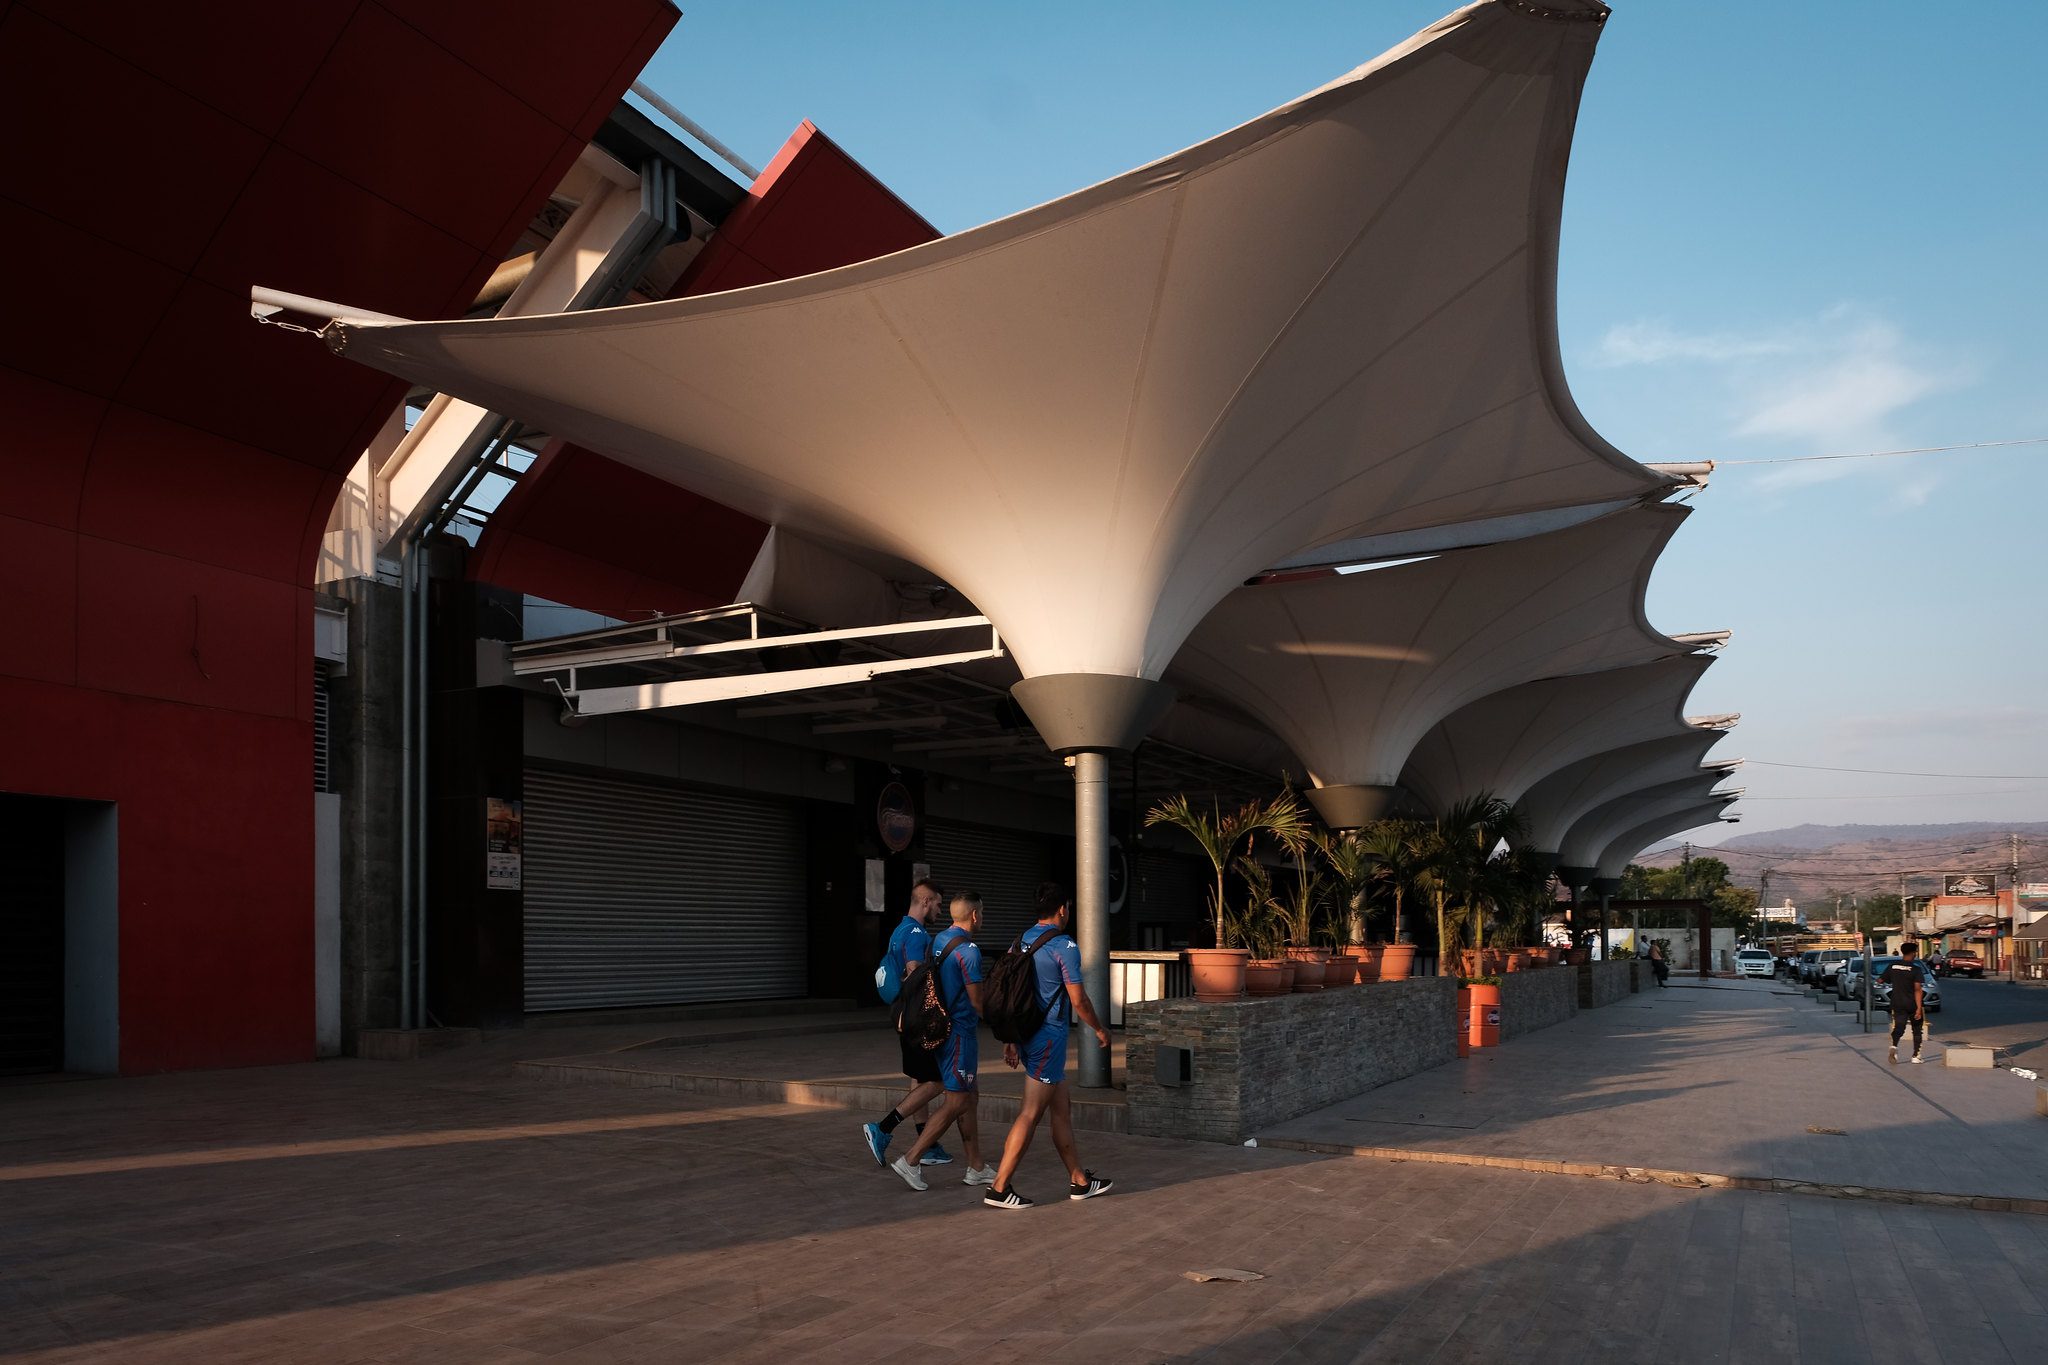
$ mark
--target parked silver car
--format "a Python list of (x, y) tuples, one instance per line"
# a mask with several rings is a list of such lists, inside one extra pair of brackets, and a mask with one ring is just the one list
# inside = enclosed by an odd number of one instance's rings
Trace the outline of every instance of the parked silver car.
[[(1883, 974), (1891, 966), (1902, 960), (1898, 956), (1876, 958), (1874, 965), (1875, 977), (1872, 988), (1872, 1001), (1874, 1009), (1885, 1010), (1889, 1009), (1890, 991)], [(1916, 963), (1922, 980), (1922, 1002), (1925, 1013), (1938, 1013), (1942, 1007), (1940, 990), (1933, 972), (1925, 962)]]
[(1825, 988), (1833, 986), (1833, 979), (1841, 962), (1856, 955), (1852, 949), (1828, 949), (1813, 951), (1803, 978), (1808, 984)]

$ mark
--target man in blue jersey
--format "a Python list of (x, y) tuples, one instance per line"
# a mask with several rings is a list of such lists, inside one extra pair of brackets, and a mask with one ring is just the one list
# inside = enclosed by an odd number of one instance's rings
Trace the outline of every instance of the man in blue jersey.
[[(927, 1123), (930, 1103), (942, 1093), (941, 1080), (934, 1055), (906, 1040), (898, 1033), (902, 1070), (913, 1086), (902, 1100), (879, 1120), (863, 1126), (864, 1138), (878, 1166), (888, 1165), (886, 1153), (896, 1127), (906, 1118), (915, 1116), (916, 1128), (921, 1134)], [(941, 890), (929, 879), (921, 879), (914, 884), (906, 913), (891, 935), (887, 951), (896, 964), (898, 982), (907, 980), (912, 969), (925, 960), (931, 942), (927, 925), (944, 904)], [(922, 1156), (923, 1164), (949, 1164), (953, 1158), (935, 1143)]]
[(932, 949), (939, 961), (939, 992), (949, 1016), (949, 1035), (939, 1054), (938, 1065), (945, 1094), (944, 1102), (934, 1120), (926, 1125), (909, 1152), (888, 1164), (915, 1191), (929, 1188), (918, 1169), (921, 1160), (948, 1128), (957, 1122), (969, 1165), (962, 1183), (972, 1186), (993, 1184), (994, 1168), (982, 1166), (978, 1136), (978, 1033), (980, 1022), (982, 969), (979, 950), (971, 936), (981, 924), (982, 900), (975, 892), (961, 892), (950, 903), (951, 926), (933, 938)]
[(1065, 1076), (1070, 1023), (1078, 1018), (1107, 1050), (1110, 1041), (1083, 989), (1078, 946), (1068, 932), (1072, 906), (1063, 886), (1048, 881), (1039, 885), (1036, 897), (1037, 923), (1022, 936), (1020, 947), (1029, 950), (1047, 936), (1053, 936), (1033, 957), (1040, 1002), (1047, 1007), (1045, 1022), (1024, 1046), (1005, 1045), (1005, 1064), (1023, 1067), (1026, 1077), (1020, 1113), (1009, 1132), (996, 1178), (984, 1198), (985, 1205), (1008, 1209), (1029, 1208), (1034, 1202), (1015, 1191), (1011, 1179), (1031, 1144), (1039, 1119), (1050, 1110), (1053, 1142), (1068, 1171), (1070, 1200), (1087, 1200), (1109, 1192), (1114, 1182), (1082, 1167), (1072, 1136), (1070, 1085)]

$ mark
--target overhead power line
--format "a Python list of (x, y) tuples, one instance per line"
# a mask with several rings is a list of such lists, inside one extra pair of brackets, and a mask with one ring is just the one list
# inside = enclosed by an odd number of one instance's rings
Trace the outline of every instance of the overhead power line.
[(1896, 770), (1885, 770), (1801, 764), (1752, 759), (1747, 759), (1744, 766), (1763, 766), (1814, 771), (1847, 773), (1868, 775), (1904, 776), (1972, 780), (2035, 780), (2048, 781), (2048, 774), (1965, 774)]
[(1718, 460), (1713, 461), (1716, 467), (1781, 464), (1897, 457), (2021, 446), (2048, 444), (2048, 437), (2039, 437), (1893, 450), (1769, 458)]

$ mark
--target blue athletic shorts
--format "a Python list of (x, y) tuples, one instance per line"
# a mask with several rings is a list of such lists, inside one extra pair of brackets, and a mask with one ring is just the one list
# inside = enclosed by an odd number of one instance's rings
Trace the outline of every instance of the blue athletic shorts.
[(955, 1027), (941, 1049), (939, 1065), (943, 1087), (946, 1091), (958, 1093), (976, 1090), (978, 1062), (978, 1036), (977, 1031)]
[(1043, 1025), (1021, 1050), (1024, 1071), (1031, 1079), (1057, 1086), (1064, 1078), (1067, 1059), (1069, 1030), (1065, 1020)]

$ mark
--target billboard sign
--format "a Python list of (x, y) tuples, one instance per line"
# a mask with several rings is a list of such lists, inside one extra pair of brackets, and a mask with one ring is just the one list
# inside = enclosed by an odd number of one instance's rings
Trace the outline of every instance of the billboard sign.
[(1995, 894), (1995, 879), (1991, 874), (1951, 873), (1943, 876), (1943, 896), (1989, 898)]

